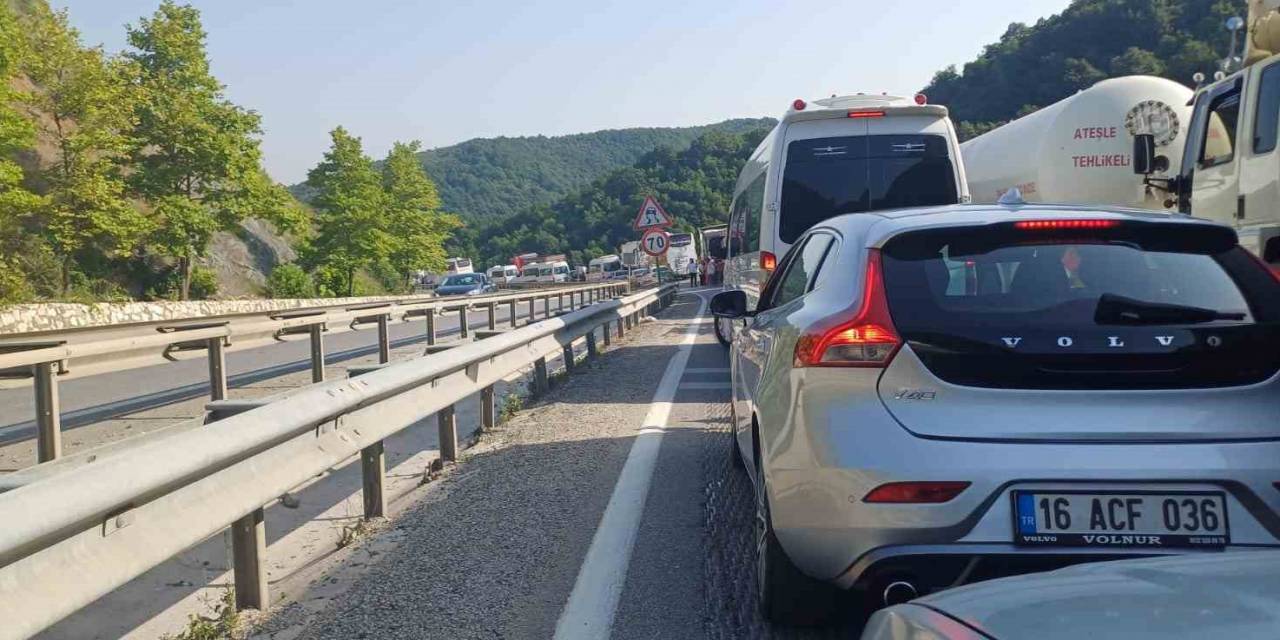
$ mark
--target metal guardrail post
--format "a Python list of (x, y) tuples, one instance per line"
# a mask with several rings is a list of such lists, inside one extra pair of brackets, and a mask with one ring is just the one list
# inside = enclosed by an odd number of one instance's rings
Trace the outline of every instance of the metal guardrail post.
[(362, 482), (362, 491), (364, 514), (365, 519), (384, 517), (386, 513), (386, 501), (384, 489), (385, 477), (385, 450), (384, 441), (380, 440), (375, 443), (363, 448), (361, 452)]
[(575, 356), (572, 342), (571, 342), (563, 347), (563, 356), (566, 373), (572, 373), (575, 367)]
[(549, 381), (547, 369), (547, 363), (545, 358), (538, 358), (534, 364), (534, 395), (540, 395), (546, 392), (549, 387)]
[(270, 599), (266, 562), (265, 512), (263, 508), (258, 508), (232, 523), (231, 530), (233, 553), (233, 567), (235, 587), (235, 600), (237, 609), (257, 609), (263, 611), (268, 610)]
[(586, 335), (587, 355), (587, 359), (594, 359), (598, 354), (596, 339), (596, 328), (593, 327)]
[(38, 462), (45, 462), (53, 460), (61, 456), (62, 449), (61, 442), (60, 411), (56, 373), (58, 362), (39, 363), (32, 367), (37, 429), (37, 452)]
[(496, 425), (496, 400), (495, 385), (490, 385), (482, 389), (480, 394), (481, 406), (481, 427), (482, 431), (492, 430)]
[(324, 326), (320, 324), (309, 325), (312, 378), (313, 384), (325, 381), (325, 357), (323, 343), (323, 334)]
[(436, 344), (435, 310), (436, 309), (429, 308), (425, 310), (426, 330), (426, 341), (428, 346)]
[(390, 363), (390, 343), (388, 326), (389, 318), (389, 314), (383, 314), (378, 316), (377, 321), (378, 343), (379, 363)]
[(542, 297), (543, 307), (543, 317), (547, 318), (551, 317), (550, 308), (550, 296), (548, 295)]
[(497, 314), (496, 310), (497, 304), (494, 302), (490, 302), (487, 306), (488, 319), (487, 328), (490, 330), (496, 330), (497, 322)]
[[(270, 599), (266, 561), (265, 508), (259, 507), (233, 522), (228, 530), (231, 541), (231, 554), (236, 610), (249, 609), (268, 610)], [(206, 406), (206, 423), (212, 423), (265, 405), (266, 401), (261, 400), (212, 402)]]
[(518, 302), (516, 299), (512, 299), (509, 303), (509, 323), (512, 328), (517, 327), (517, 306)]
[[(384, 441), (380, 440), (361, 449), (362, 487), (363, 506), (365, 519), (384, 517), (386, 513), (385, 482), (385, 448)], [(360, 366), (348, 368), (348, 377), (354, 377), (378, 370), (382, 366)]]
[(536, 298), (530, 297), (528, 300), (528, 319), (531, 324), (535, 319), (535, 306)]
[(618, 338), (621, 339), (625, 336), (624, 329), (624, 320), (620, 317), (616, 322), (616, 333)]
[(605, 347), (609, 347), (611, 344), (611, 328), (609, 322), (605, 322), (600, 328), (602, 332), (603, 341)]
[(227, 398), (228, 386), (225, 368), (225, 358), (223, 337), (216, 337), (207, 339), (207, 353), (210, 384), (210, 396), (212, 400), (223, 400)]
[(465, 340), (469, 338), (470, 332), (468, 316), (468, 305), (462, 305), (458, 310), (459, 317), (460, 335), (461, 339)]
[(563, 311), (565, 309), (564, 302), (564, 293), (560, 291), (557, 295), (557, 310)]
[(442, 461), (453, 462), (457, 460), (457, 434), (455, 405), (450, 405), (437, 412), (439, 449)]

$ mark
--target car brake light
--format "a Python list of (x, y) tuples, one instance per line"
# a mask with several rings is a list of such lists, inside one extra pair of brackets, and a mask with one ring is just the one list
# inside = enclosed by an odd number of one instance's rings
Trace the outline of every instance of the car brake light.
[(881, 110), (854, 110), (847, 113), (847, 118), (877, 118), (885, 116), (885, 112)]
[(777, 263), (776, 255), (767, 251), (760, 251), (760, 268), (771, 273), (775, 270)]
[(796, 347), (794, 366), (799, 367), (831, 366), (836, 367), (885, 367), (899, 349), (902, 342), (893, 325), (886, 298), (879, 250), (871, 249), (868, 259), (861, 305), (849, 320), (845, 321), (839, 316), (829, 319), (799, 337)]
[(1014, 222), (1014, 228), (1022, 230), (1047, 230), (1070, 229), (1107, 229), (1119, 226), (1120, 222), (1116, 220), (1075, 219), (1073, 220), (1030, 220)]
[(868, 503), (933, 504), (944, 503), (953, 499), (966, 489), (972, 483), (965, 481), (923, 481), (921, 482), (894, 482), (881, 485), (873, 489), (863, 498), (863, 502)]
[(805, 101), (801, 99), (795, 99), (792, 104), (792, 108), (797, 111), (801, 111), (805, 109), (807, 105)]
[(922, 106), (927, 104), (927, 97), (924, 93), (919, 93), (914, 96), (914, 100), (915, 104)]

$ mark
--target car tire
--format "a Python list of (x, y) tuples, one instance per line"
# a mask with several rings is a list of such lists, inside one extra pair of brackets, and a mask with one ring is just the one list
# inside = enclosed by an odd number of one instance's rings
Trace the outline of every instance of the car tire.
[(843, 594), (835, 587), (807, 576), (794, 566), (782, 548), (773, 530), (760, 457), (757, 450), (754, 467), (755, 472), (756, 514), (755, 522), (756, 560), (756, 589), (758, 609), (765, 620), (771, 623), (789, 626), (817, 626), (831, 621), (835, 616)]
[(715, 336), (718, 342), (724, 347), (729, 347), (730, 343), (731, 327), (726, 327), (725, 324), (733, 321), (713, 317), (713, 324)]

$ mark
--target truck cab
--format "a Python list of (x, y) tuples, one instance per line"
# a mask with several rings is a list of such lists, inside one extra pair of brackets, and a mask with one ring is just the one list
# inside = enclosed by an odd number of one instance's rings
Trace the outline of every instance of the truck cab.
[(1250, 2), (1248, 51), (1241, 69), (1197, 89), (1183, 156), (1177, 177), (1169, 185), (1181, 212), (1235, 226), (1241, 245), (1280, 271), (1280, 153), (1277, 149), (1280, 126), (1280, 56), (1270, 44), (1267, 50), (1257, 48), (1276, 30), (1267, 26), (1268, 22), (1280, 23), (1280, 13), (1256, 0)]

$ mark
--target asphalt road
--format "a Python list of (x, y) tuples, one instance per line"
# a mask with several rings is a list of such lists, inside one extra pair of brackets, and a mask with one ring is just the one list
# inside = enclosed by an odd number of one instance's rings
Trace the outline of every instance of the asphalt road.
[[(122, 415), (179, 401), (209, 395), (207, 364), (203, 357), (141, 368), (61, 381), (59, 387), (63, 432)], [(309, 342), (304, 340), (290, 341), (227, 353), (226, 358), (230, 387), (235, 388), (310, 368)], [(30, 387), (0, 390), (0, 445), (34, 438), (34, 398)], [(360, 330), (330, 333), (325, 336), (326, 361), (330, 364), (375, 353), (377, 348), (377, 331), (370, 326)], [(425, 342), (425, 320), (390, 325), (389, 334), (394, 347)], [(459, 326), (457, 313), (437, 317), (436, 328), (438, 338), (457, 335)], [(483, 312), (472, 312), (468, 324), (474, 329), (487, 328), (487, 315)], [(510, 326), (507, 305), (499, 305), (496, 319), (499, 327)], [(517, 306), (517, 318), (527, 318), (528, 303)], [(559, 309), (554, 297), (550, 303), (553, 312)], [(542, 304), (536, 306), (537, 318), (543, 313)]]
[[(424, 499), (393, 520), (383, 542), (357, 562), (349, 560), (317, 583), (339, 586), (320, 594), (311, 589), (297, 594), (256, 631), (259, 638), (602, 638), (794, 638), (857, 637), (851, 625), (815, 630), (773, 629), (756, 614), (753, 596), (752, 490), (745, 474), (731, 466), (727, 433), (729, 381), (726, 351), (714, 341), (710, 323), (696, 318), (701, 303), (688, 293), (654, 322), (647, 323), (593, 364), (579, 367), (565, 384), (482, 439), (437, 487), (433, 498)], [(684, 356), (678, 344), (687, 337), (693, 339)]]

